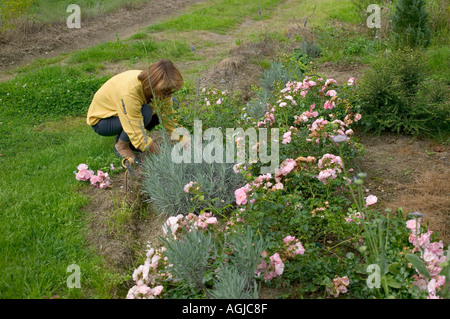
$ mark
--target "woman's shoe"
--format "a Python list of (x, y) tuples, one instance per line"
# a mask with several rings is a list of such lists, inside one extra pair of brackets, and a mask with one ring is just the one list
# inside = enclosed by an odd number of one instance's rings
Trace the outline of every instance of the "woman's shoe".
[(119, 139), (118, 139), (115, 145), (114, 146), (114, 151), (117, 156), (122, 159), (123, 158), (131, 158), (134, 162), (134, 163), (139, 165), (141, 163), (140, 162), (130, 148), (130, 142), (125, 142)]

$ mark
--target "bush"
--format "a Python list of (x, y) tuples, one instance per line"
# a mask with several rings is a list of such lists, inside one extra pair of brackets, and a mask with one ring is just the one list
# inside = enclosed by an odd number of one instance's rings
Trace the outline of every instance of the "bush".
[[(450, 267), (443, 265), (444, 257), (443, 244), (423, 226), (416, 228), (411, 219), (407, 221), (400, 208), (394, 215), (388, 209), (383, 213), (374, 208), (378, 198), (363, 191), (365, 174), (352, 171), (352, 162), (362, 149), (353, 135), (353, 124), (361, 120), (358, 106), (353, 105), (357, 88), (352, 77), (346, 85), (338, 86), (335, 80), (313, 75), (302, 80), (276, 84), (267, 102), (269, 106), (264, 119), (253, 119), (249, 125), (265, 128), (278, 127), (280, 131), (279, 158), (282, 162), (275, 172), (261, 175), (261, 160), (236, 166), (234, 171), (244, 179), (246, 185), (234, 190), (236, 206), (231, 213), (209, 205), (208, 190), (193, 182), (187, 192), (198, 204), (207, 203), (199, 216), (192, 214), (170, 217), (165, 224), (176, 237), (163, 240), (166, 247), (147, 251), (147, 260), (132, 274), (136, 285), (129, 290), (128, 298), (176, 297), (255, 298), (257, 294), (255, 275), (269, 286), (289, 287), (289, 297), (328, 298), (337, 297), (342, 294), (349, 298), (437, 298), (448, 296), (448, 284), (442, 276), (448, 273)], [(402, 97), (415, 94), (418, 100), (429, 98), (421, 85), (436, 85), (424, 80), (423, 65), (408, 55), (395, 60), (398, 65), (394, 77), (385, 85), (402, 91)], [(432, 259), (417, 255), (419, 242), (426, 249), (433, 250)], [(379, 268), (378, 284), (369, 288), (372, 267)], [(162, 181), (162, 174), (153, 172), (152, 183)], [(195, 233), (192, 226), (205, 230), (208, 234)], [(167, 163), (162, 166), (165, 174), (173, 169)], [(175, 178), (169, 175), (167, 185)], [(178, 177), (184, 178), (185, 168)], [(221, 215), (220, 222), (213, 214)], [(175, 188), (181, 194), (181, 185)]]
[(299, 51), (307, 56), (308, 56), (312, 58), (317, 58), (321, 56), (322, 51), (319, 45), (318, 46), (315, 42), (304, 39), (301, 43), (299, 47)]
[[(177, 297), (188, 298), (241, 299), (254, 299), (258, 297), (258, 285), (255, 279), (255, 273), (262, 259), (262, 253), (268, 243), (251, 228), (242, 229), (238, 232), (227, 229), (219, 231), (217, 219), (200, 215), (189, 214), (183, 217), (179, 216), (169, 218), (164, 225), (165, 235), (160, 238), (164, 246), (158, 249), (151, 246), (146, 255), (148, 259), (132, 274), (136, 285), (130, 289), (127, 298), (151, 298), (158, 297), (173, 298)], [(202, 224), (201, 220), (208, 220), (208, 221)]]
[(411, 50), (407, 51), (399, 50), (386, 55), (381, 54), (372, 62), (371, 69), (367, 71), (362, 80), (359, 92), (359, 99), (366, 129), (380, 133), (384, 131), (390, 131), (400, 133), (430, 135), (444, 129), (447, 125), (448, 111), (444, 110), (449, 97), (444, 94), (444, 87), (439, 97), (434, 96), (427, 93), (431, 85), (436, 91), (441, 84), (432, 85), (427, 81), (426, 60), (424, 53), (418, 50)]
[(310, 50), (310, 54), (316, 55), (320, 51), (320, 47), (311, 42), (307, 42), (310, 49), (300, 46), (300, 48), (295, 49), (293, 54), (289, 55), (285, 55), (278, 61), (271, 62), (270, 68), (263, 73), (260, 79), (260, 88), (255, 89), (256, 97), (249, 102), (245, 110), (247, 115), (254, 119), (261, 119), (268, 110), (267, 103), (272, 96), (273, 98), (273, 90), (281, 84), (284, 84), (290, 81), (296, 81), (301, 79), (307, 69), (312, 56), (308, 57), (304, 51)]
[(191, 212), (198, 212), (202, 209), (209, 207), (204, 203), (198, 203), (197, 199), (194, 200), (194, 196), (183, 191), (186, 184), (190, 182), (196, 182), (202, 189), (205, 194), (203, 199), (216, 207), (216, 208), (221, 209), (234, 201), (234, 190), (239, 186), (242, 181), (241, 177), (233, 173), (233, 163), (207, 163), (202, 159), (201, 163), (194, 163), (195, 156), (194, 151), (195, 147), (192, 147), (192, 163), (175, 163), (172, 158), (172, 143), (164, 136), (160, 145), (161, 150), (160, 155), (148, 154), (143, 165), (144, 176), (143, 187), (144, 192), (149, 196), (156, 214), (166, 216), (174, 216), (180, 214), (186, 215)]
[(204, 88), (194, 95), (194, 98), (183, 100), (178, 109), (179, 119), (179, 123), (184, 127), (193, 132), (194, 120), (201, 120), (203, 128), (231, 128), (236, 126), (236, 119), (240, 118), (242, 113), (239, 93), (230, 94), (227, 90), (223, 91), (215, 88)]
[(426, 2), (423, 0), (398, 0), (392, 20), (393, 22), (393, 28), (395, 43), (398, 47), (419, 47), (421, 46), (426, 47), (430, 45), (432, 35), (428, 25), (428, 13), (426, 9)]

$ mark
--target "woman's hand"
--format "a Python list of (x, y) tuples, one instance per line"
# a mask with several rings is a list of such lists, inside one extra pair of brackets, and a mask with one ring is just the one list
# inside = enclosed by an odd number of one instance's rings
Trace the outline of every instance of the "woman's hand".
[(189, 140), (191, 139), (187, 140), (183, 146), (184, 149), (186, 150), (190, 150), (192, 146), (191, 144), (191, 140)]
[(155, 142), (154, 141), (150, 144), (149, 151), (149, 152), (156, 155), (160, 153), (160, 149), (159, 145)]

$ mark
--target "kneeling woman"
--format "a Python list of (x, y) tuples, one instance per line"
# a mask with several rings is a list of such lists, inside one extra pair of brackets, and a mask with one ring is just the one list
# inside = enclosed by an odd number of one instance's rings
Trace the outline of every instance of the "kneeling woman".
[[(131, 70), (115, 75), (105, 83), (96, 93), (90, 105), (87, 115), (87, 123), (91, 125), (95, 132), (103, 136), (116, 136), (116, 142), (114, 146), (114, 151), (119, 157), (130, 159), (136, 163), (138, 162), (132, 149), (139, 151), (148, 151), (152, 153), (157, 153), (159, 148), (146, 132), (151, 130), (160, 123), (171, 133), (178, 125), (174, 118), (175, 112), (173, 108), (173, 102), (172, 93), (181, 89), (183, 82), (181, 74), (171, 61), (162, 59), (149, 66), (147, 70)], [(160, 119), (155, 111), (155, 105), (160, 109)]]

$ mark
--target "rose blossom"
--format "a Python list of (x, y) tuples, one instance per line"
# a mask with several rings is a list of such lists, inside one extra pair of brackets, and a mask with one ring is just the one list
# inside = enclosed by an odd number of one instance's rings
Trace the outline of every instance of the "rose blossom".
[(282, 144), (287, 144), (291, 142), (291, 131), (287, 131), (289, 132), (284, 133), (283, 137)]
[(370, 196), (366, 197), (366, 207), (371, 206), (369, 205), (374, 205), (377, 201), (377, 197), (373, 195), (368, 195)]

